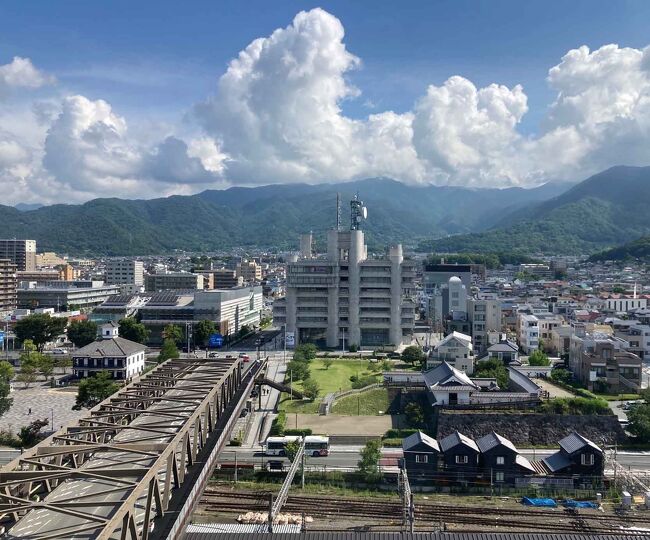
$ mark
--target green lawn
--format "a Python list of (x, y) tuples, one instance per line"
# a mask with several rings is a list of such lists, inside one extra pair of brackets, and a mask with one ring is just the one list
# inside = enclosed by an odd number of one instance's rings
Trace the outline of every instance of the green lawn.
[(383, 414), (387, 411), (389, 404), (388, 391), (384, 388), (378, 388), (355, 395), (345, 397), (337, 401), (332, 408), (331, 413), (335, 415), (376, 415)]
[[(318, 412), (319, 403), (326, 394), (339, 391), (347, 390), (352, 388), (350, 377), (354, 375), (361, 377), (371, 374), (367, 369), (369, 364), (368, 360), (353, 360), (333, 359), (330, 367), (326, 370), (323, 359), (318, 358), (310, 362), (311, 378), (317, 381), (320, 388), (319, 396), (312, 402), (306, 401), (290, 400), (288, 396), (283, 394), (279, 406), (279, 410), (308, 414), (314, 414)], [(297, 390), (302, 388), (302, 383), (294, 384)], [(290, 379), (288, 372), (284, 381), (288, 383)], [(376, 378), (380, 380), (379, 372)]]

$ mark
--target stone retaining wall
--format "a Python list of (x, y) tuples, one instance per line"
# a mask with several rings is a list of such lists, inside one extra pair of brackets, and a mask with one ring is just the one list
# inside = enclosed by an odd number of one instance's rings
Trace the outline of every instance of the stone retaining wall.
[(510, 440), (519, 447), (534, 446), (550, 446), (557, 445), (558, 441), (574, 430), (600, 445), (626, 442), (627, 438), (616, 416), (602, 416), (562, 415), (509, 412), (478, 413), (454, 411), (450, 412), (444, 411), (438, 414), (437, 429), (437, 440), (457, 431), (475, 439), (494, 431)]

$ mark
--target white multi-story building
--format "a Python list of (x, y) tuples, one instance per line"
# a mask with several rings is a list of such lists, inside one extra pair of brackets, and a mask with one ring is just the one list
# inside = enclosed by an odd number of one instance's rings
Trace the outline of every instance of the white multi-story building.
[(117, 284), (122, 285), (122, 292), (126, 294), (131, 294), (142, 291), (144, 286), (144, 266), (142, 261), (132, 260), (122, 260), (116, 259), (107, 261), (105, 272), (105, 283), (110, 284)]
[(518, 341), (521, 348), (527, 355), (538, 349), (539, 343), (539, 320), (535, 315), (524, 313), (519, 313), (517, 321), (517, 331)]
[(605, 303), (607, 310), (618, 313), (625, 313), (632, 310), (639, 309), (643, 309), (647, 307), (647, 299), (643, 298), (638, 298), (636, 296), (629, 298), (620, 297), (622, 298), (608, 298)]
[(101, 371), (107, 371), (115, 379), (128, 380), (144, 371), (145, 363), (145, 346), (118, 336), (118, 325), (114, 322), (100, 326), (101, 334), (100, 339), (75, 351), (72, 357), (74, 375), (79, 378), (89, 377)]
[(327, 237), (327, 253), (325, 257), (313, 257), (308, 249), (303, 249), (301, 260), (296, 257), (288, 264), (286, 297), (274, 301), (274, 322), (281, 325), (286, 324), (287, 335), (294, 338), (295, 343), (310, 342), (329, 347), (348, 347), (352, 345), (372, 347), (410, 343), (414, 327), (415, 312), (414, 263), (404, 259), (401, 245), (391, 246), (386, 258), (368, 259), (363, 231), (358, 229), (363, 209), (361, 201), (355, 198), (352, 202), (352, 228), (348, 231), (330, 230)]

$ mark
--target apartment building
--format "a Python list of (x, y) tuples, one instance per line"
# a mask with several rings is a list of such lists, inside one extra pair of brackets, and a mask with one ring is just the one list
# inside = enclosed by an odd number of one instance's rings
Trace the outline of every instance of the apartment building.
[(12, 263), (16, 265), (18, 271), (36, 271), (36, 240), (6, 239), (0, 239), (0, 259), (9, 259)]
[(144, 285), (144, 265), (142, 261), (121, 259), (111, 259), (106, 262), (105, 275), (105, 283), (111, 284), (127, 285), (129, 290), (123, 291), (126, 293), (135, 293), (142, 289)]
[(545, 264), (538, 264), (531, 263), (527, 264), (519, 264), (519, 272), (527, 274), (532, 275), (541, 279), (552, 279), (554, 273), (550, 266)]
[(237, 265), (236, 271), (236, 275), (242, 278), (245, 283), (249, 283), (260, 282), (262, 278), (262, 267), (254, 261), (243, 261)]
[(610, 393), (638, 392), (641, 386), (642, 376), (642, 361), (640, 357), (628, 351), (629, 343), (625, 340), (618, 337), (597, 332), (587, 333), (583, 325), (575, 325), (569, 352), (569, 366), (575, 377), (586, 386), (589, 390)]
[(530, 354), (539, 347), (539, 320), (535, 315), (526, 313), (519, 313), (517, 320), (517, 336), (519, 345), (525, 354)]
[(480, 356), (486, 351), (490, 344), (488, 338), (489, 333), (494, 332), (500, 333), (503, 329), (501, 305), (497, 297), (494, 296), (490, 297), (477, 297), (468, 299), (467, 306), (468, 317), (471, 324), (471, 334), (475, 353)]
[(414, 328), (415, 310), (414, 263), (404, 259), (401, 244), (390, 247), (387, 256), (375, 259), (368, 258), (363, 231), (359, 229), (360, 215), (359, 202), (356, 198), (351, 202), (352, 228), (348, 231), (330, 230), (327, 236), (327, 255), (321, 258), (308, 254), (299, 260), (295, 257), (287, 266), (286, 298), (274, 301), (274, 319), (277, 324), (286, 324), (287, 336), (295, 338), (295, 344), (309, 342), (333, 348), (356, 346), (372, 347), (410, 343)]
[(244, 286), (244, 280), (241, 276), (237, 276), (236, 270), (224, 269), (211, 270), (195, 270), (195, 273), (201, 274), (204, 279), (204, 289), (227, 289)]
[(145, 276), (145, 291), (152, 292), (170, 290), (199, 290), (204, 288), (204, 280), (203, 275), (184, 272), (160, 272), (162, 273), (149, 274)]
[(629, 343), (627, 350), (637, 355), (642, 359), (650, 358), (650, 326), (643, 324), (635, 320), (617, 320), (610, 321), (610, 324), (614, 330), (614, 335), (623, 339)]
[(12, 311), (17, 307), (17, 288), (16, 265), (8, 259), (0, 259), (0, 314)]

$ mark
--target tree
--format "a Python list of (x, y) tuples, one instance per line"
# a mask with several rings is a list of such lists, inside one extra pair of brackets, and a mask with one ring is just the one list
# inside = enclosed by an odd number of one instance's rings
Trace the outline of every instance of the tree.
[(28, 425), (21, 427), (19, 434), (19, 438), (23, 446), (29, 448), (33, 446), (45, 438), (41, 431), (41, 429), (49, 424), (48, 419), (43, 419), (41, 420), (35, 420)]
[(424, 423), (425, 420), (424, 415), (424, 411), (421, 405), (414, 402), (410, 402), (405, 406), (404, 410), (406, 417), (407, 422), (410, 427), (421, 427)]
[(560, 383), (569, 384), (572, 379), (572, 374), (569, 370), (562, 368), (556, 368), (551, 371), (551, 379), (555, 381)]
[(45, 381), (51, 376), (54, 370), (54, 360), (48, 355), (40, 354), (37, 360), (37, 370), (44, 378)]
[(162, 337), (163, 335), (164, 340), (172, 340), (177, 346), (183, 342), (183, 333), (181, 327), (173, 324), (168, 324), (170, 325), (165, 326), (162, 332)]
[(293, 360), (287, 365), (287, 372), (291, 373), (290, 380), (297, 381), (309, 379), (310, 373), (309, 365), (305, 362)]
[(474, 378), (496, 378), (498, 386), (502, 389), (507, 389), (509, 382), (509, 373), (502, 360), (493, 357), (492, 359), (481, 361), (477, 363), (474, 373)]
[(84, 379), (79, 383), (76, 405), (77, 408), (84, 407), (92, 408), (93, 407), (114, 393), (119, 389), (119, 385), (111, 379), (108, 371), (102, 370), (95, 375)]
[(55, 359), (55, 367), (61, 370), (64, 374), (67, 373), (67, 369), (71, 368), (73, 364), (71, 357), (65, 356), (60, 356)]
[(36, 379), (42, 354), (36, 351), (36, 347), (32, 341), (28, 339), (23, 342), (23, 351), (20, 355), (19, 359), (20, 365), (20, 371), (16, 377), (17, 381), (24, 383), (26, 389), (28, 386), (36, 380)]
[(303, 395), (308, 399), (312, 401), (316, 399), (320, 391), (320, 388), (317, 382), (314, 379), (308, 378), (303, 382)]
[(286, 456), (292, 464), (299, 450), (302, 443), (301, 439), (299, 438), (288, 442), (285, 446)]
[(89, 320), (83, 321), (74, 321), (70, 323), (67, 331), (68, 339), (78, 348), (83, 347), (93, 342), (97, 339), (97, 332), (98, 328), (96, 323)]
[(138, 343), (145, 344), (148, 340), (150, 332), (144, 325), (132, 317), (127, 317), (120, 320), (118, 332), (120, 337)]
[(650, 389), (645, 389), (640, 391), (640, 395), (644, 399), (643, 403), (633, 405), (627, 413), (627, 415), (629, 422), (628, 430), (638, 438), (639, 442), (650, 442)]
[(39, 352), (41, 353), (46, 343), (50, 342), (63, 333), (67, 325), (67, 318), (62, 318), (52, 317), (48, 314), (33, 314), (19, 320), (14, 327), (14, 331), (18, 339), (23, 342), (27, 340), (31, 340)]
[(533, 351), (528, 358), (529, 366), (550, 366), (551, 363), (549, 358), (543, 351), (538, 349)]
[(425, 355), (421, 348), (414, 345), (412, 345), (405, 348), (401, 355), (402, 360), (407, 363), (414, 365), (418, 363), (423, 363), (425, 359)]
[(210, 336), (211, 335), (217, 333), (217, 328), (214, 322), (207, 320), (202, 320), (198, 322), (194, 328), (195, 343), (205, 346)]
[(326, 370), (330, 370), (329, 369), (333, 363), (333, 361), (331, 358), (327, 357), (323, 360), (323, 364)]
[(161, 350), (158, 356), (158, 362), (161, 363), (169, 359), (174, 358), (179, 358), (180, 354), (175, 342), (171, 339), (165, 339), (162, 346)]
[(301, 344), (295, 348), (294, 353), (294, 360), (301, 360), (309, 362), (315, 359), (318, 353), (318, 349), (315, 345), (311, 344)]
[(10, 382), (14, 375), (14, 370), (10, 363), (4, 361), (0, 361), (0, 416), (9, 410), (13, 402), (13, 398), (10, 397)]
[(374, 439), (367, 442), (361, 453), (361, 458), (358, 463), (358, 469), (366, 481), (371, 482), (375, 482), (379, 480), (381, 475), (379, 467), (379, 462), (381, 454), (380, 440)]

